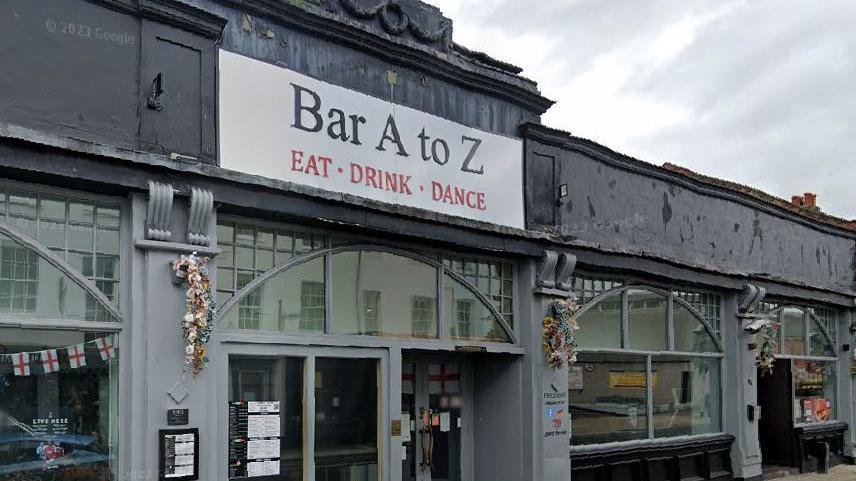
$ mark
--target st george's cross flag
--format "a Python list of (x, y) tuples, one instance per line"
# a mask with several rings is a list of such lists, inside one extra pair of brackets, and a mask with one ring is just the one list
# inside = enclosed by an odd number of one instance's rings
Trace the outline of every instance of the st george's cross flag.
[(59, 362), (56, 348), (40, 351), (40, 356), (43, 368), (45, 373), (51, 373), (59, 371)]
[(102, 360), (107, 361), (107, 360), (115, 358), (116, 354), (112, 342), (112, 337), (108, 335), (108, 337), (96, 339), (95, 342), (101, 356)]
[(429, 386), (429, 394), (454, 394), (460, 392), (460, 377), (457, 364), (442, 362), (440, 363), (429, 363), (429, 370), (428, 374)]
[(30, 376), (29, 353), (23, 352), (25, 353), (18, 353), (12, 354), (13, 363), (14, 369), (14, 374), (17, 376)]
[(72, 369), (77, 369), (86, 366), (86, 361), (84, 349), (84, 344), (76, 344), (78, 345), (66, 347), (70, 365)]

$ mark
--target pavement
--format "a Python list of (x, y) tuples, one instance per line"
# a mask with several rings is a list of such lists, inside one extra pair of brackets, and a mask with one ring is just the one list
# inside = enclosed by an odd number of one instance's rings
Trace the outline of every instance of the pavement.
[(843, 464), (830, 469), (828, 474), (818, 474), (816, 473), (797, 475), (786, 476), (778, 479), (785, 481), (856, 481), (856, 465), (845, 465)]

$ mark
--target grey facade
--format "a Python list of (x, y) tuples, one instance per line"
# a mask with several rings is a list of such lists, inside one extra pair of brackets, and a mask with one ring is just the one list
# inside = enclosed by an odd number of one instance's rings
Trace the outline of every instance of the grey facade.
[[(518, 68), (453, 43), (452, 21), (419, 0), (395, 2), (359, 0), (13, 0), (0, 7), (0, 158), (3, 213), (0, 231), (9, 266), (39, 264), (37, 275), (0, 274), (10, 284), (8, 312), (0, 308), (0, 356), (30, 351), (34, 392), (53, 401), (34, 400), (37, 419), (71, 408), (33, 353), (60, 347), (61, 370), (72, 372), (62, 348), (111, 334), (119, 353), (99, 375), (98, 389), (67, 388), (99, 398), (86, 417), (103, 440), (65, 450), (97, 453), (98, 476), (66, 479), (159, 479), (159, 429), (198, 427), (199, 479), (238, 479), (230, 474), (228, 403), (248, 399), (252, 376), (277, 376), (267, 384), (281, 390), (283, 406), (303, 401), (282, 425), (281, 479), (553, 480), (614, 479), (758, 479), (772, 455), (764, 438), (768, 409), (761, 385), (779, 378), (761, 376), (755, 364), (760, 338), (747, 328), (760, 318), (784, 323), (775, 374), (824, 365), (816, 395), (789, 376), (787, 413), (778, 418), (788, 450), (776, 463), (810, 471), (830, 462), (854, 462), (856, 444), (853, 376), (856, 232), (829, 219), (785, 209), (764, 199), (642, 162), (540, 124), (540, 116), (552, 104)], [(222, 49), (481, 130), (523, 141), (525, 228), (519, 230), (219, 168), (218, 52)], [(207, 369), (196, 379), (186, 371), (179, 323), (185, 311), (185, 286), (173, 283), (172, 261), (193, 251), (208, 257), (219, 308)], [(541, 324), (555, 298), (580, 298), (580, 363), (554, 370), (545, 363)], [(614, 346), (587, 344), (585, 319), (607, 312), (599, 322), (616, 324)], [(344, 418), (350, 401), (341, 392), (360, 392), (368, 375), (374, 383), (372, 413)], [(571, 424), (552, 430), (543, 402), (558, 392)], [(655, 309), (663, 339), (636, 330), (636, 309)], [(0, 446), (0, 480), (29, 470)], [(695, 352), (683, 347), (684, 325), (693, 325), (708, 346)], [(168, 426), (167, 410), (189, 408), (187, 425)], [(382, 295), (425, 278), (402, 302)], [(595, 429), (600, 418), (628, 436), (613, 440)], [(828, 418), (806, 410), (806, 399), (830, 402)], [(437, 458), (419, 444), (426, 431), (444, 453)], [(1, 372), (19, 390), (11, 362), (0, 361)], [(429, 405), (444, 418), (417, 418), (417, 408)], [(383, 330), (409, 315), (406, 334)], [(341, 454), (346, 441), (363, 449), (348, 459)], [(470, 322), (470, 309), (479, 309), (485, 328)], [(266, 312), (268, 299), (280, 300), (275, 319)], [(366, 375), (350, 379), (336, 362)], [(62, 298), (58, 307), (42, 307), (40, 299)], [(801, 327), (791, 333), (789, 315), (800, 316)], [(84, 304), (69, 315), (72, 294)], [(86, 363), (101, 370), (94, 350)], [(352, 295), (343, 287), (372, 285)], [(307, 272), (297, 283), (289, 279), (300, 268)], [(80, 204), (91, 221), (75, 217)], [(341, 439), (346, 425), (352, 441)]]

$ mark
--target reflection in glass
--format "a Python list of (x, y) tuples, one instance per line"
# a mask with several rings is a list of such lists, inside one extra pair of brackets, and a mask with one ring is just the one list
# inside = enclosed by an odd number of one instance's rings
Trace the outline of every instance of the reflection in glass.
[(570, 389), (569, 394), (569, 406), (572, 430), (571, 441), (572, 445), (594, 444), (647, 438), (647, 391), (645, 357), (613, 354), (584, 354), (579, 354), (577, 375), (582, 377), (581, 385), (583, 389)]
[[(835, 361), (818, 361), (794, 359), (793, 364), (794, 401), (793, 405), (794, 423), (810, 423), (834, 420), (836, 415), (835, 408), (835, 397), (836, 365)], [(785, 359), (778, 362), (787, 362)]]
[(805, 336), (805, 319), (806, 313), (802, 309), (790, 307), (787, 307), (782, 310), (782, 316), (783, 326), (782, 328), (784, 341), (783, 344), (784, 354), (801, 355), (806, 355)]
[(633, 349), (656, 351), (663, 351), (668, 349), (667, 332), (667, 298), (651, 291), (639, 289), (630, 289), (626, 291), (628, 305), (629, 347)]
[(444, 282), (444, 288), (445, 318), (447, 322), (450, 337), (454, 339), (460, 339), (493, 342), (511, 342), (510, 338), (500, 323), (483, 302), (469, 289), (449, 275), (445, 275)]
[(274, 331), (313, 333), (324, 333), (324, 259), (319, 257), (300, 264), (277, 274), (256, 288), (224, 315), (220, 325), (225, 328), (236, 329), (254, 329)]
[(55, 319), (70, 319), (100, 321), (117, 321), (81, 286), (42, 257), (35, 251), (0, 233), (0, 317)]
[(721, 400), (720, 395), (720, 372), (721, 360), (717, 358), (664, 358), (654, 358), (652, 365), (653, 419), (655, 437), (664, 437), (710, 433), (720, 431)]
[(279, 481), (299, 481), (303, 479), (303, 395), (304, 362), (302, 358), (290, 357), (240, 357), (232, 356), (229, 361), (230, 370), (229, 375), (229, 401), (280, 401), (280, 475), (271, 479)]
[[(118, 443), (118, 348), (114, 348), (117, 357), (103, 362), (95, 343), (89, 342), (109, 335), (105, 333), (7, 328), (0, 328), (0, 353), (36, 352), (30, 355), (30, 376), (14, 376), (12, 363), (0, 363), (0, 379), (3, 383), (0, 393), (0, 479), (39, 481), (78, 479), (98, 481), (116, 479)], [(59, 372), (45, 372), (37, 351), (55, 348), (59, 363)], [(85, 365), (72, 370), (67, 347), (85, 343), (81, 352)]]
[(821, 326), (815, 318), (809, 316), (809, 338), (810, 356), (835, 357), (834, 351), (827, 336), (823, 331)]
[(712, 337), (704, 326), (693, 312), (679, 302), (673, 302), (674, 335), (675, 350), (683, 352), (718, 352), (716, 345)]
[(315, 463), (317, 480), (347, 480), (374, 481), (378, 479), (378, 410), (377, 361), (366, 359), (347, 359), (317, 358), (315, 376)]
[(362, 334), (401, 337), (436, 338), (438, 334), (437, 325), (437, 269), (420, 261), (386, 252), (370, 251), (351, 251), (333, 254), (332, 259), (332, 295), (335, 300), (333, 304), (333, 333), (356, 335)]
[(621, 313), (622, 297), (619, 292), (606, 297), (577, 317), (578, 324), (583, 327), (577, 333), (577, 343), (582, 348), (621, 348)]

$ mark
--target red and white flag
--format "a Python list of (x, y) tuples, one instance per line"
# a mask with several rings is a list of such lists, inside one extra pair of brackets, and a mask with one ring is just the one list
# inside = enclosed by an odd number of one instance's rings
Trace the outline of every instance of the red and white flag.
[(30, 376), (29, 353), (16, 353), (12, 355), (14, 370), (14, 374), (17, 376)]
[(415, 370), (415, 365), (411, 363), (403, 363), (402, 366), (402, 370), (401, 389), (402, 393), (409, 394), (414, 394)]
[(80, 344), (73, 346), (66, 347), (70, 365), (72, 369), (77, 369), (86, 366), (85, 350), (84, 344)]
[(114, 347), (112, 343), (112, 337), (108, 335), (108, 337), (96, 339), (95, 342), (101, 356), (102, 360), (106, 361), (112, 359), (116, 356)]
[(45, 373), (51, 373), (59, 371), (59, 363), (56, 349), (50, 349), (46, 350), (40, 351), (40, 356), (43, 368)]
[(429, 394), (447, 394), (458, 393), (460, 390), (460, 378), (457, 363), (429, 363)]

